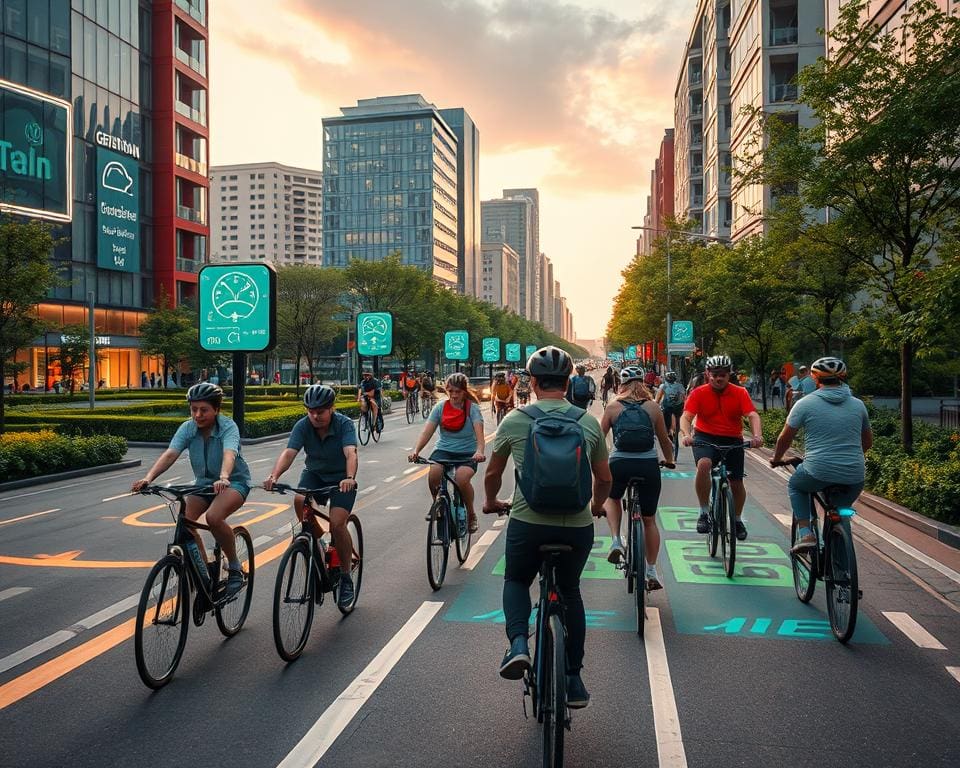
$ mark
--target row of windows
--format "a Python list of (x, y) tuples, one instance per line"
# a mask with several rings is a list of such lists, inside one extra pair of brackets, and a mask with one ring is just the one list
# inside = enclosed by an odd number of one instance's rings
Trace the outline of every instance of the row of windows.
[(96, 132), (100, 130), (124, 139), (141, 148), (141, 161), (149, 162), (152, 158), (152, 134), (149, 120), (143, 117), (139, 108), (136, 104), (75, 75), (72, 80), (74, 116), (74, 134), (83, 137), (90, 143), (94, 142)]
[[(324, 251), (324, 265), (342, 267), (348, 265), (351, 260), (378, 261), (399, 250), (401, 254), (401, 262), (407, 265), (411, 264), (423, 267), (433, 264), (433, 252), (431, 246), (407, 246), (399, 249), (395, 245), (383, 246), (385, 245), (375, 246), (369, 245), (365, 247), (357, 247)], [(445, 270), (450, 266), (444, 265)]]
[(139, 103), (141, 82), (140, 56), (137, 48), (77, 13), (72, 15), (72, 64), (74, 72), (126, 99)]
[(69, 0), (6, 0), (2, 4), (2, 13), (0, 19), (3, 34), (64, 54), (69, 54), (69, 32), (70, 4)]
[(455, 215), (448, 209), (442, 205), (438, 200), (434, 200), (434, 208), (441, 213), (447, 217), (451, 222), (457, 223), (457, 219)]
[(406, 189), (430, 189), (433, 184), (432, 175), (427, 173), (414, 173), (407, 176), (399, 175), (380, 175), (363, 177), (359, 176), (347, 176), (343, 178), (336, 178), (337, 174), (326, 169), (327, 173), (324, 180), (324, 194), (353, 194), (363, 192), (383, 192)]
[(325, 215), (323, 228), (328, 231), (344, 229), (349, 230), (368, 230), (396, 226), (428, 226), (432, 223), (429, 211), (425, 210), (412, 210), (405, 213), (399, 211), (377, 214), (365, 214)]
[(424, 133), (427, 129), (428, 120), (422, 119), (414, 120), (398, 120), (373, 123), (352, 123), (324, 126), (324, 141), (325, 147), (329, 142), (338, 141), (400, 135), (410, 135)]
[(35, 45), (30, 45), (20, 40), (6, 36), (0, 36), (0, 68), (3, 78), (66, 99), (70, 98), (70, 59), (66, 56), (57, 54)]

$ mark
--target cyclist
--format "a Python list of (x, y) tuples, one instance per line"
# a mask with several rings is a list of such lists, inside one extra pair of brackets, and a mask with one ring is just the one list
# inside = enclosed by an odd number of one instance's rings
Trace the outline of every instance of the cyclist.
[[(750, 442), (753, 448), (762, 445), (761, 421), (752, 400), (746, 390), (730, 381), (733, 366), (730, 358), (725, 353), (708, 357), (706, 368), (708, 382), (694, 389), (685, 402), (680, 427), (684, 445), (689, 446), (700, 441), (721, 445), (739, 445), (743, 443), (743, 417), (749, 418), (752, 435)], [(711, 470), (718, 458), (718, 452), (711, 448), (698, 446), (692, 450), (697, 466), (695, 487), (700, 507), (697, 528), (697, 533), (706, 533), (709, 529), (709, 500), (711, 484)], [(736, 448), (727, 453), (727, 466), (736, 512), (736, 538), (741, 541), (747, 539), (747, 531), (741, 518), (746, 496), (743, 480), (744, 472), (744, 452), (742, 448)], [(691, 426), (696, 417), (696, 432)]]
[[(567, 691), (569, 708), (584, 708), (589, 702), (589, 697), (580, 675), (584, 653), (585, 615), (580, 588), (580, 577), (593, 545), (593, 523), (591, 512), (600, 516), (611, 484), (607, 447), (596, 419), (587, 412), (578, 420), (587, 446), (593, 481), (593, 500), (580, 511), (567, 514), (543, 514), (532, 511), (517, 486), (514, 494), (506, 541), (503, 604), (509, 648), (501, 664), (500, 675), (507, 679), (520, 679), (531, 663), (527, 637), (531, 612), (530, 587), (539, 570), (542, 557), (538, 547), (543, 544), (567, 544), (574, 550), (560, 555), (556, 578), (565, 600), (565, 621), (568, 633), (567, 662)], [(491, 459), (485, 474), (485, 513), (501, 512), (507, 503), (497, 500), (508, 458), (512, 458), (518, 473), (523, 473), (526, 443), (533, 421), (524, 411), (515, 410), (505, 417), (496, 434)], [(526, 368), (531, 377), (531, 387), (538, 400), (536, 406), (547, 413), (571, 410), (565, 395), (573, 365), (570, 356), (560, 348), (548, 345), (530, 356)]]
[(414, 409), (419, 408), (418, 395), (420, 384), (416, 374), (416, 369), (411, 366), (409, 372), (402, 374), (401, 387), (404, 394), (404, 398), (413, 397)]
[(605, 405), (608, 398), (609, 392), (615, 388), (617, 380), (612, 366), (608, 366), (601, 379), (601, 389), (602, 401)]
[[(440, 436), (430, 457), (432, 461), (455, 466), (455, 481), (467, 511), (469, 531), (474, 534), (478, 529), (478, 522), (474, 508), (474, 495), (472, 481), (479, 463), (485, 461), (485, 447), (483, 415), (476, 394), (469, 389), (469, 383), (465, 374), (457, 372), (449, 375), (445, 381), (446, 400), (434, 406), (412, 452), (408, 457), (409, 461), (416, 461), (436, 430), (440, 427)], [(431, 495), (435, 497), (443, 477), (443, 467), (438, 464), (430, 465), (428, 480)]]
[[(139, 492), (172, 466), (183, 451), (188, 450), (191, 467), (195, 475), (194, 485), (211, 486), (214, 492), (187, 496), (186, 501), (186, 517), (193, 522), (206, 512), (206, 522), (228, 560), (227, 596), (236, 595), (244, 585), (244, 576), (237, 555), (233, 530), (225, 520), (241, 507), (250, 491), (251, 478), (249, 469), (241, 454), (239, 429), (233, 420), (221, 414), (223, 390), (218, 386), (205, 381), (192, 386), (185, 395), (190, 407), (191, 418), (180, 425), (167, 448), (158, 458), (142, 479), (132, 483), (132, 491)], [(206, 556), (201, 536), (195, 531), (194, 536), (205, 560)]]
[(422, 392), (422, 397), (429, 402), (429, 406), (432, 408), (436, 401), (436, 388), (435, 373), (431, 371), (425, 371), (420, 378), (420, 385)]
[(673, 371), (668, 371), (665, 375), (665, 382), (657, 389), (656, 401), (661, 407), (668, 431), (671, 437), (679, 427), (686, 395), (685, 389), (677, 380), (677, 374)]
[(518, 402), (520, 406), (526, 405), (529, 401), (530, 393), (530, 377), (528, 372), (524, 369), (519, 372), (516, 386), (514, 391)]
[[(335, 410), (336, 393), (330, 386), (315, 384), (307, 388), (302, 399), (308, 414), (294, 424), (286, 447), (278, 457), (270, 474), (262, 484), (268, 492), (291, 465), (302, 448), (306, 454), (305, 466), (298, 483), (300, 488), (315, 489), (338, 485), (339, 489), (329, 494), (315, 497), (317, 504), (323, 505), (330, 501), (329, 515), (332, 539), (341, 561), (341, 571), (338, 601), (342, 607), (348, 607), (353, 602), (354, 586), (350, 575), (353, 546), (346, 522), (356, 500), (358, 458), (356, 429), (353, 420)], [(304, 495), (298, 493), (294, 499), (295, 512), (300, 521), (309, 520), (315, 535), (319, 537), (325, 532), (316, 518), (304, 512)]]
[(785, 402), (788, 413), (796, 403), (804, 396), (817, 390), (817, 384), (815, 379), (810, 375), (808, 367), (804, 365), (799, 366), (797, 375), (792, 376), (787, 383)]
[(566, 398), (571, 404), (588, 410), (590, 404), (595, 398), (596, 383), (591, 377), (586, 376), (586, 367), (582, 364), (576, 365), (576, 374), (570, 377), (566, 392)]
[(361, 411), (365, 413), (368, 407), (372, 409), (374, 421), (382, 431), (383, 425), (383, 421), (381, 411), (381, 399), (382, 395), (381, 384), (373, 375), (372, 369), (364, 369), (362, 373), (362, 378), (358, 388), (357, 400), (360, 405)]
[(639, 487), (639, 502), (644, 525), (647, 568), (645, 576), (649, 590), (662, 588), (656, 567), (656, 560), (660, 545), (660, 537), (655, 518), (661, 487), (661, 482), (658, 459), (654, 438), (659, 442), (666, 467), (674, 466), (673, 449), (661, 411), (652, 399), (650, 391), (644, 383), (644, 373), (641, 367), (629, 366), (620, 371), (620, 388), (616, 399), (608, 405), (601, 420), (601, 427), (605, 437), (613, 428), (614, 436), (614, 449), (611, 453), (609, 463), (613, 484), (604, 506), (612, 538), (608, 561), (616, 564), (625, 556), (625, 550), (620, 533), (623, 509), (621, 500), (631, 478), (637, 477), (643, 480)]
[(514, 391), (506, 377), (505, 372), (501, 371), (496, 374), (491, 390), (495, 412), (502, 410), (506, 413), (510, 411), (515, 405), (514, 398)]
[(800, 538), (793, 551), (814, 548), (818, 542), (810, 527), (812, 493), (832, 485), (845, 486), (845, 491), (834, 494), (833, 500), (840, 506), (850, 506), (863, 490), (865, 475), (865, 454), (872, 446), (873, 434), (865, 404), (853, 395), (846, 384), (847, 366), (840, 358), (825, 357), (817, 360), (811, 366), (817, 389), (795, 403), (777, 440), (770, 464), (774, 465), (780, 461), (800, 429), (804, 431), (804, 461), (791, 476), (788, 483), (788, 492), (794, 517), (798, 522)]

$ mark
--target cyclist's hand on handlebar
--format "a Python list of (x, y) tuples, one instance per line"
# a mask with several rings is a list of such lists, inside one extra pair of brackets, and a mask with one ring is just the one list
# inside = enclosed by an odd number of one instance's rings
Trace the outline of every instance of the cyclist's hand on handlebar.
[(472, 456), (472, 460), (481, 463), (485, 462), (486, 458), (484, 454), (478, 451)]
[(602, 503), (599, 504), (593, 503), (591, 505), (591, 512), (593, 516), (598, 518), (602, 518), (606, 517), (606, 511)]
[(139, 493), (150, 484), (150, 481), (145, 478), (137, 480), (132, 484), (131, 489), (132, 492)]
[(276, 482), (277, 482), (273, 475), (270, 475), (263, 481), (262, 486), (266, 491), (272, 491)]
[(356, 480), (352, 478), (346, 478), (341, 480), (339, 484), (340, 491), (346, 493), (356, 490), (358, 485)]
[(419, 453), (415, 451), (408, 455), (408, 462), (412, 463), (416, 463), (418, 461), (419, 457)]
[(671, 470), (676, 468), (676, 464), (672, 462), (660, 461), (659, 464), (660, 466)]
[(509, 513), (512, 506), (512, 502), (498, 499), (491, 501), (485, 501), (482, 508), (482, 512), (485, 514), (496, 514), (501, 515)]
[(223, 479), (221, 478), (213, 483), (213, 490), (215, 494), (218, 494), (230, 487), (229, 479)]
[(752, 448), (760, 448), (763, 444), (763, 440), (762, 436), (752, 436), (749, 441)]
[(683, 446), (688, 447), (692, 446), (695, 440), (689, 435), (685, 435), (681, 441)]

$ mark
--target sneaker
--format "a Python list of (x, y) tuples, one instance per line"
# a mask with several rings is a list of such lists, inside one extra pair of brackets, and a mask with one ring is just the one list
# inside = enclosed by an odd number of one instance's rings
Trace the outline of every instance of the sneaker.
[(621, 543), (615, 542), (609, 551), (607, 559), (610, 564), (619, 565), (625, 556), (625, 550)]
[(662, 584), (660, 580), (655, 566), (648, 566), (645, 573), (646, 585), (647, 590), (650, 591), (658, 590), (662, 588)]
[(242, 570), (229, 568), (228, 575), (224, 592), (224, 596), (228, 598), (233, 597), (241, 591), (245, 584), (245, 578)]
[(701, 512), (697, 520), (696, 529), (697, 533), (702, 534), (708, 533), (710, 529), (710, 521), (708, 513), (704, 512)]
[(517, 680), (522, 679), (524, 675), (531, 667), (531, 659), (526, 635), (519, 635), (512, 640), (511, 644), (504, 657), (499, 670), (500, 677), (510, 680)]
[(791, 553), (796, 554), (802, 554), (817, 547), (817, 540), (814, 534), (810, 533), (800, 539), (796, 544), (791, 547)]
[(590, 696), (586, 689), (579, 673), (568, 674), (566, 679), (567, 699), (567, 706), (571, 709), (582, 709), (588, 707)]
[(338, 594), (337, 595), (337, 603), (339, 608), (344, 609), (349, 608), (353, 602), (355, 597), (354, 585), (349, 574), (343, 573), (340, 577)]
[(742, 541), (747, 539), (747, 530), (741, 520), (737, 518), (736, 523), (736, 537), (738, 541)]

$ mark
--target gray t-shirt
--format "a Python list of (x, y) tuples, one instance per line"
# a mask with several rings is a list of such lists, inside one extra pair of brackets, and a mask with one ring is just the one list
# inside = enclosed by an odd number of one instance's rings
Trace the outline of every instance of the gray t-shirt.
[(343, 448), (357, 445), (356, 429), (353, 420), (341, 413), (334, 412), (326, 436), (321, 439), (307, 417), (303, 417), (294, 425), (288, 440), (287, 448), (298, 451), (304, 448), (306, 457), (305, 469), (318, 473), (322, 478), (341, 479), (346, 475), (346, 458)]
[(195, 484), (204, 486), (211, 485), (220, 477), (224, 451), (229, 450), (236, 452), (236, 458), (230, 480), (250, 487), (252, 481), (248, 466), (241, 455), (240, 433), (235, 422), (227, 417), (219, 414), (208, 438), (205, 439), (192, 419), (186, 421), (179, 426), (168, 447), (178, 452), (188, 450), (191, 467), (195, 475)]
[(482, 408), (476, 403), (470, 401), (468, 416), (465, 420), (462, 428), (458, 431), (453, 431), (442, 428), (441, 419), (444, 406), (451, 401), (443, 401), (434, 406), (427, 420), (438, 425), (439, 437), (435, 449), (447, 452), (451, 454), (471, 455), (477, 451), (477, 439), (474, 425), (483, 422)]
[(852, 395), (848, 386), (821, 388), (805, 396), (791, 409), (787, 422), (790, 427), (804, 430), (805, 451), (804, 468), (818, 480), (840, 484), (863, 483), (865, 476), (865, 464), (861, 438), (862, 433), (870, 428), (869, 417), (864, 403)]

